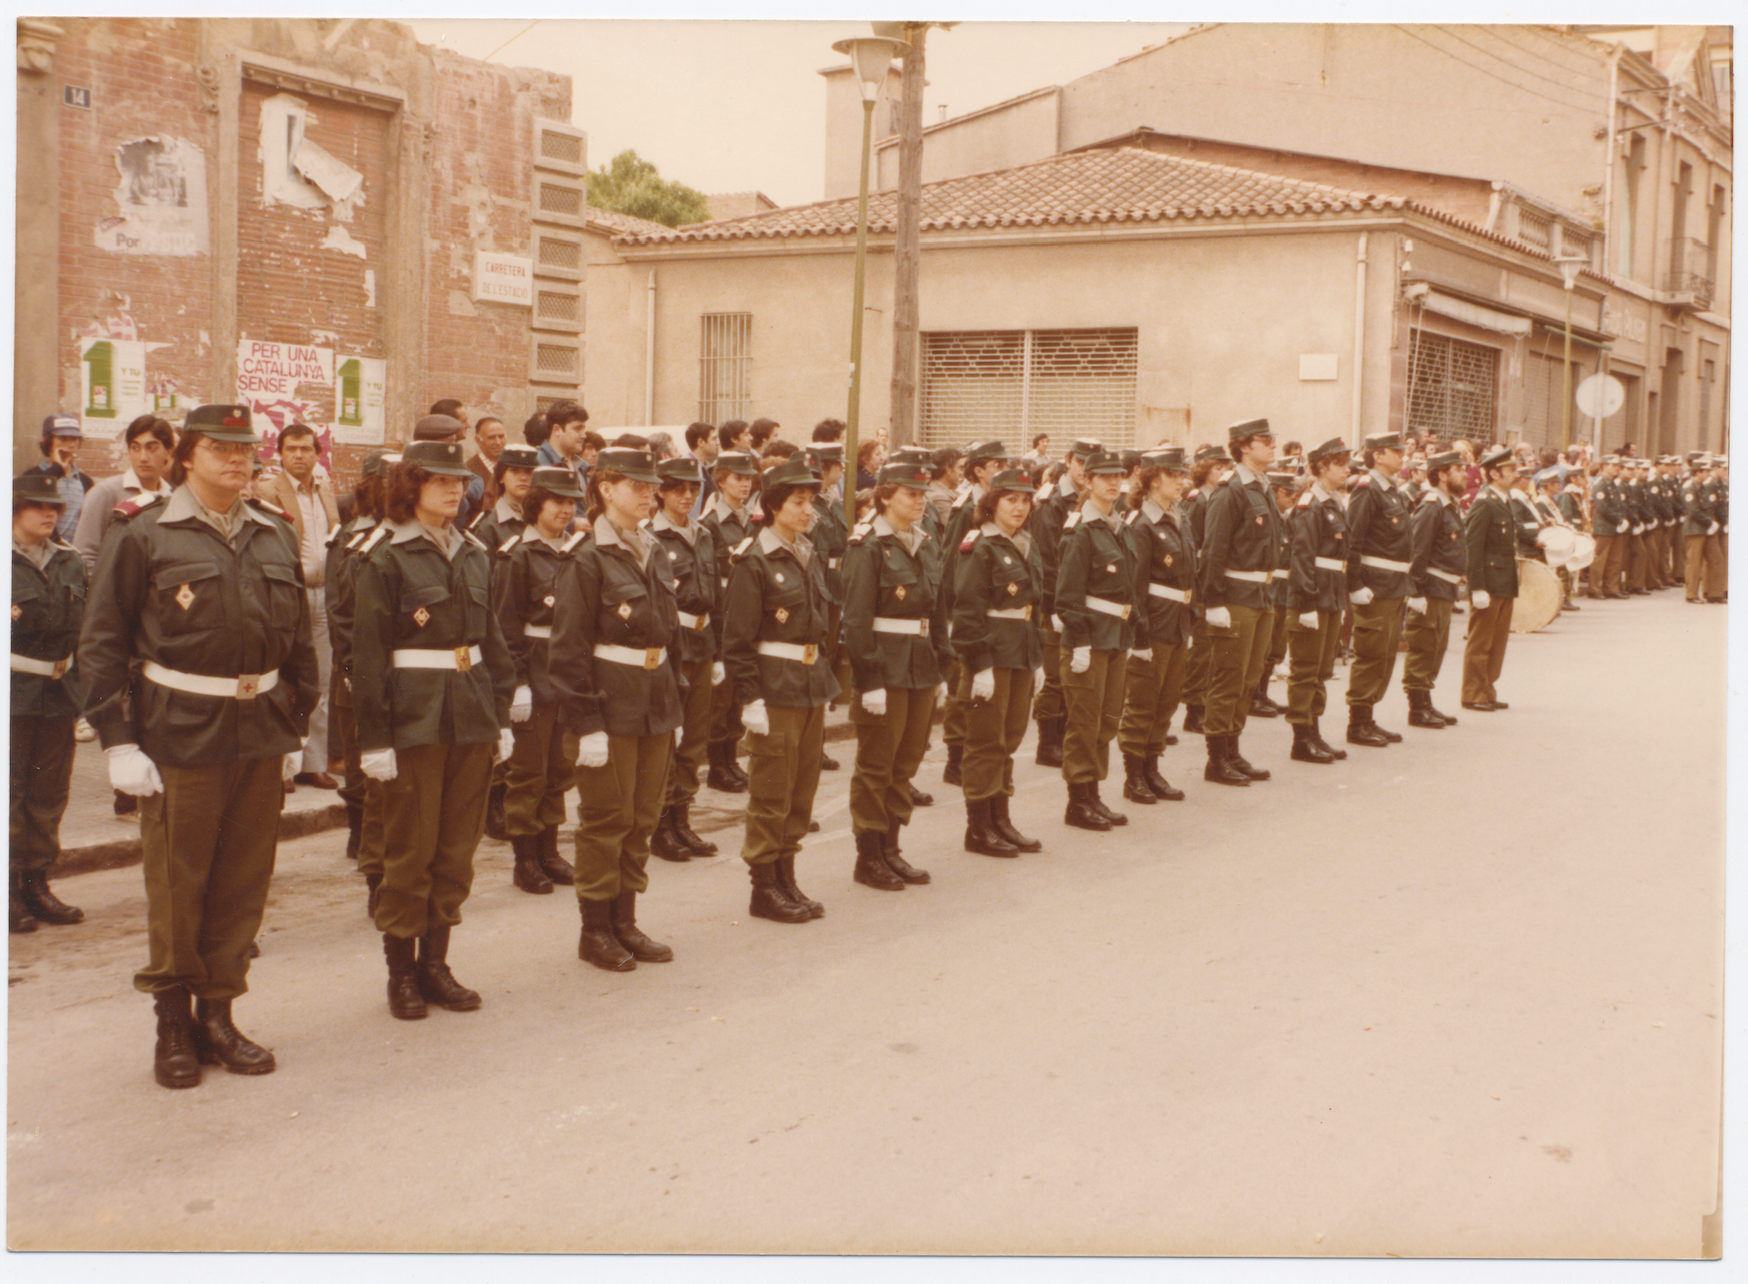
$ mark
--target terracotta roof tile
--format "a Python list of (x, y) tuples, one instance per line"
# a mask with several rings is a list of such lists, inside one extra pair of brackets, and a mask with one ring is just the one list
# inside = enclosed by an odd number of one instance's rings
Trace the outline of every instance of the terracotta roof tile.
[(656, 222), (616, 211), (590, 206), (587, 210), (587, 220), (614, 229), (615, 237), (627, 236), (636, 237), (655, 237), (672, 231), (667, 226)]

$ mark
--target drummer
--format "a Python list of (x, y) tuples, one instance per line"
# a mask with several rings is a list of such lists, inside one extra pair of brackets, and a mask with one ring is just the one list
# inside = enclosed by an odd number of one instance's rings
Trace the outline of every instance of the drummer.
[(1574, 580), (1572, 562), (1575, 551), (1575, 533), (1557, 501), (1568, 469), (1562, 464), (1557, 464), (1536, 472), (1534, 480), (1536, 488), (1534, 506), (1543, 524), (1543, 541), (1546, 546), (1557, 549), (1558, 555), (1549, 557), (1549, 563), (1555, 569), (1562, 588), (1562, 610), (1579, 610), (1573, 599)]

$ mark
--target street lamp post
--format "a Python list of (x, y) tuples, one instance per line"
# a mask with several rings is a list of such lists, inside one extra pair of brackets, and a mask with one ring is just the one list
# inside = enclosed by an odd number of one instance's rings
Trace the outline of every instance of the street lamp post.
[(846, 419), (845, 463), (847, 483), (845, 489), (846, 513), (853, 515), (856, 482), (864, 309), (866, 249), (872, 122), (875, 103), (893, 58), (901, 55), (910, 47), (902, 40), (871, 36), (837, 41), (832, 49), (849, 57), (862, 96), (863, 124), (851, 340), (849, 397)]
[(1565, 296), (1565, 321), (1563, 347), (1562, 447), (1562, 458), (1570, 445), (1571, 416), (1573, 399), (1570, 363), (1572, 338), (1571, 317), (1573, 291), (1580, 271), (1590, 261), (1584, 256), (1564, 256), (1553, 259), (1562, 273)]

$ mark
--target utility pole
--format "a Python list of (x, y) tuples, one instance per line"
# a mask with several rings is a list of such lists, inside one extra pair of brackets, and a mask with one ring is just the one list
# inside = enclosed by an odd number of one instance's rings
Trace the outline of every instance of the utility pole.
[(902, 95), (900, 104), (898, 178), (895, 246), (892, 378), (890, 387), (891, 443), (894, 447), (916, 441), (919, 343), (920, 209), (923, 98), (926, 81), (926, 39), (929, 22), (906, 22), (898, 36), (910, 45), (903, 57)]

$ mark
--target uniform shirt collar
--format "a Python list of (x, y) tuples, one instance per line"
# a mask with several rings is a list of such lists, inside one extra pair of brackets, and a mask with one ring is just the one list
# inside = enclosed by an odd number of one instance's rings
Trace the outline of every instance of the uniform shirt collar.
[(392, 533), (391, 542), (396, 544), (409, 543), (423, 538), (427, 540), (447, 558), (452, 561), (464, 542), (463, 535), (452, 526), (442, 528), (442, 533), (447, 533), (447, 540), (440, 538), (439, 530), (427, 526), (416, 519), (406, 522), (387, 522)]
[(222, 515), (209, 508), (196, 497), (191, 487), (186, 483), (174, 489), (167, 503), (161, 522), (195, 519), (208, 525), (229, 540), (243, 529), (243, 520), (250, 519), (271, 528), (273, 521), (264, 514), (258, 512), (239, 495), (229, 514)]
[(674, 523), (668, 516), (665, 509), (659, 509), (651, 520), (651, 528), (656, 531), (672, 531), (678, 533), (690, 544), (695, 545), (697, 536), (697, 522), (689, 521), (683, 526)]
[(793, 544), (789, 544), (770, 527), (765, 525), (759, 532), (759, 549), (767, 555), (782, 551), (786, 551), (793, 555), (800, 564), (805, 567), (813, 552), (812, 542), (804, 535), (797, 535)]
[(914, 554), (919, 546), (924, 535), (920, 528), (920, 520), (912, 525), (908, 531), (901, 532), (895, 528), (884, 514), (874, 516), (871, 529), (876, 536), (889, 536), (897, 539), (907, 552)]
[(1025, 556), (1029, 556), (1033, 537), (1023, 527), (1010, 537), (995, 522), (987, 522), (979, 528), (984, 537), (995, 537), (1007, 539), (1011, 543)]
[(1120, 527), (1122, 523), (1115, 505), (1108, 516), (1100, 512), (1089, 495), (1081, 503), (1080, 510), (1083, 521), (1102, 520), (1106, 522), (1114, 528)]
[(495, 519), (500, 522), (519, 521), (525, 520), (519, 506), (507, 496), (500, 496), (495, 503), (493, 511)]
[(709, 512), (713, 513), (721, 520), (744, 520), (745, 508), (736, 509), (730, 503), (723, 492), (719, 490), (713, 497)]
[(646, 566), (653, 537), (640, 528), (635, 528), (628, 538), (603, 514), (593, 524), (593, 535), (597, 547), (619, 548), (629, 553), (637, 560), (640, 567)]
[(1148, 523), (1157, 524), (1167, 514), (1167, 510), (1156, 503), (1151, 497), (1143, 498), (1141, 506), (1143, 517)]
[(1239, 484), (1244, 486), (1261, 485), (1263, 478), (1243, 463), (1235, 463), (1233, 473)]
[(36, 546), (23, 545), (14, 540), (13, 547), (15, 553), (24, 557), (39, 569), (45, 569), (48, 562), (54, 553), (55, 547), (51, 539), (46, 539)]
[(165, 478), (161, 478), (155, 490), (146, 488), (134, 469), (130, 466), (123, 476), (123, 487), (141, 493), (167, 495), (171, 494), (173, 489)]
[(1396, 484), (1394, 480), (1379, 469), (1375, 467), (1369, 470), (1369, 475), (1373, 480), (1374, 484), (1384, 488), (1393, 488)]
[(519, 538), (522, 543), (540, 542), (556, 552), (563, 552), (563, 540), (552, 540), (542, 534), (537, 526), (531, 523), (526, 525)]

